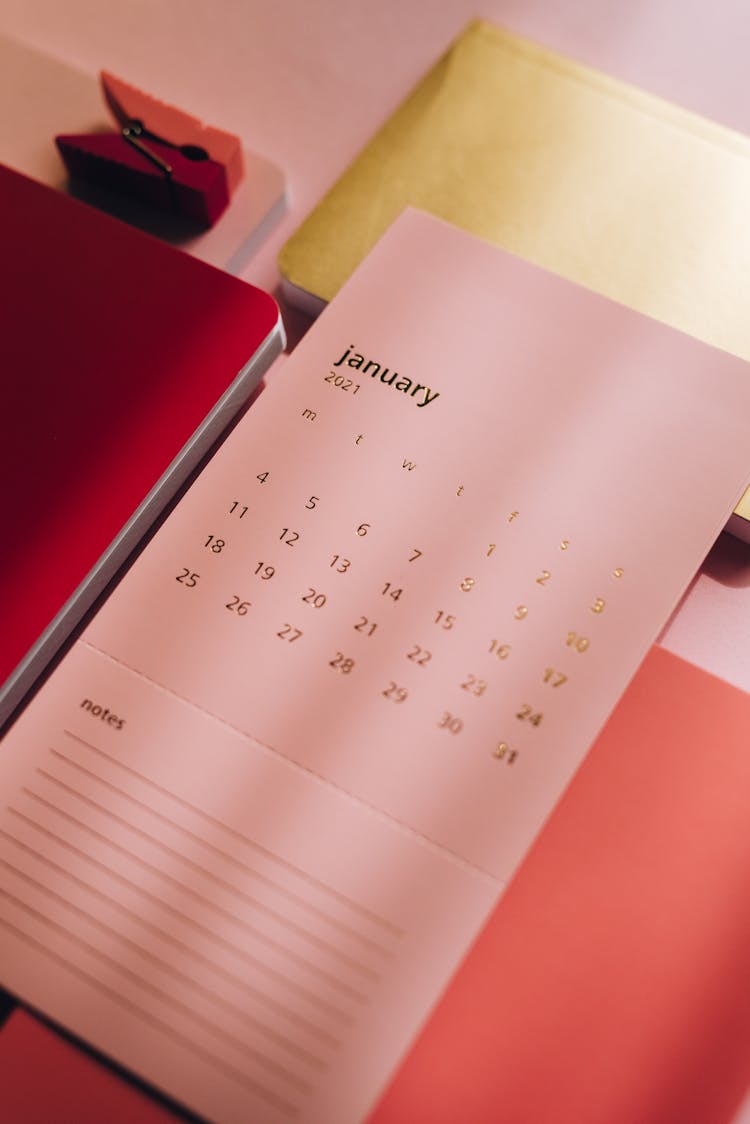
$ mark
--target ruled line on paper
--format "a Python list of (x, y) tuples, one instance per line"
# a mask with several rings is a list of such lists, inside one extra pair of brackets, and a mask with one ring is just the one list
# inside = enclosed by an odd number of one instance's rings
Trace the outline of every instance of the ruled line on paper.
[(135, 778), (213, 826), (228, 834), (273, 863), (278, 865), (370, 921), (391, 935), (401, 938), (406, 935), (403, 928), (327, 884), (291, 862), (187, 800), (161, 785), (146, 775), (69, 730), (63, 729), (64, 735), (107, 761), (118, 769)]
[(413, 827), (406, 819), (397, 817), (352, 792), (347, 788), (309, 766), (291, 758), (205, 706), (200, 704), (86, 639), (81, 638), (78, 645), (113, 665), (123, 669), (162, 695), (184, 705), (229, 732), (249, 743), (293, 773), (304, 777), (320, 789), (337, 795), (402, 835), (418, 842), (433, 854), (450, 862), (480, 880), (498, 896), (508, 883), (476, 862), (466, 858), (463, 854)]
[[(318, 907), (312, 902), (256, 870), (234, 855), (169, 817), (115, 784), (55, 748), (51, 748), (50, 753), (59, 761), (96, 782), (119, 798), (139, 808), (181, 834), (198, 843), (229, 864), (263, 883), (274, 891), (352, 939), (387, 959), (392, 959), (394, 954), (376, 941)], [(41, 774), (50, 777), (41, 769), (37, 769)]]
[(43, 956), (52, 961), (67, 972), (97, 990), (106, 997), (211, 1065), (219, 1072), (235, 1081), (291, 1118), (298, 1116), (299, 1108), (251, 1078), (247, 1074), (201, 1046), (188, 1036), (179, 1032), (171, 1025), (108, 986), (96, 977), (85, 971), (0, 915), (0, 926)]
[(129, 981), (177, 1012), (189, 1021), (243, 1055), (259, 1066), (304, 1094), (310, 1093), (313, 1087), (308, 1080), (304, 1079), (214, 1022), (200, 1015), (191, 1007), (116, 960), (20, 898), (11, 893), (5, 887), (0, 887), (0, 897), (34, 920), (56, 933)]
[[(203, 906), (213, 911), (225, 920), (233, 924), (255, 939), (298, 966), (304, 969), (335, 990), (360, 1004), (368, 1002), (366, 996), (338, 977), (296, 953), (248, 922), (227, 910), (191, 887), (126, 849), (80, 820), (40, 797), (29, 793), (38, 804), (56, 813), (62, 818), (93, 838), (99, 843), (103, 843), (149, 873), (154, 874)], [(15, 808), (8, 807), (9, 813), (22, 819), (48, 836), (55, 838), (64, 844), (64, 840)]]
[[(354, 1021), (351, 1016), (258, 958), (183, 912), (99, 860), (14, 809), (8, 810), (54, 843), (144, 899), (219, 946), (286, 989), (294, 996), (304, 1000), (344, 1025), (351, 1026)], [(156, 929), (156, 927), (99, 889), (80, 879), (45, 855), (5, 830), (0, 828), (0, 836), (52, 870), (95, 894), (99, 894), (114, 906), (129, 914), (145, 926)], [(277, 1007), (277, 1002), (259, 990), (252, 989), (257, 998), (271, 1006)], [(193, 956), (199, 955), (190, 946), (186, 946)], [(332, 1044), (339, 1044), (338, 1039), (331, 1038)], [(282, 1004), (278, 1004), (280, 1011), (286, 1010)], [(304, 1017), (294, 1015), (305, 1023)]]
[(0, 865), (21, 881), (39, 893), (55, 902), (84, 921), (127, 947), (162, 972), (206, 997), (209, 1001), (248, 1025), (279, 1047), (316, 1069), (323, 1070), (328, 1066), (325, 1061), (277, 1031), (243, 1008), (219, 995), (138, 943), (120, 933), (110, 925), (83, 908), (73, 903), (11, 863), (0, 858)]
[[(252, 908), (263, 914), (319, 950), (339, 960), (354, 972), (374, 982), (381, 978), (379, 973), (332, 943), (318, 936), (272, 907), (247, 894), (242, 888), (216, 874), (206, 867), (178, 851), (144, 829), (132, 823), (111, 809), (88, 796), (41, 767), (36, 767), (36, 773), (55, 786), (114, 822), (122, 826), (171, 858), (175, 859), (243, 901)], [(36, 799), (40, 795), (25, 786), (22, 790)]]

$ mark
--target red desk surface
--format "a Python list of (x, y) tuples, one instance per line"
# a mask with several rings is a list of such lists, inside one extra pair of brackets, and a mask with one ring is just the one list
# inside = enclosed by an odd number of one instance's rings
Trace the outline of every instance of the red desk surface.
[(750, 1081), (750, 697), (660, 648), (653, 648), (369, 1123), (460, 1124), (720, 1124), (731, 1119)]
[(8, 1124), (96, 1124), (136, 1121), (140, 1124), (170, 1124), (175, 1116), (146, 1094), (91, 1058), (21, 1009), (15, 1009), (0, 1033), (0, 1118)]

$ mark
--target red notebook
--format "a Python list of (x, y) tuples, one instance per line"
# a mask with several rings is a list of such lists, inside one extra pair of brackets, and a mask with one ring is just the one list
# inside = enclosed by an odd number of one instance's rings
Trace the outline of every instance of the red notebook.
[(275, 302), (269, 295), (61, 194), (0, 165), (0, 370), (4, 384), (0, 417), (0, 520), (5, 548), (0, 553), (0, 685), (0, 726), (183, 484), (242, 411), (266, 368), (283, 347), (283, 331)]

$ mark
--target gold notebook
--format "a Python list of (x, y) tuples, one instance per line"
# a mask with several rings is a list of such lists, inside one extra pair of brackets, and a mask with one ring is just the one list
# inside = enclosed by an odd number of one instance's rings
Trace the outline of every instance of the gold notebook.
[(745, 359), (750, 359), (750, 319), (746, 309), (750, 286), (750, 139), (482, 21), (472, 22), (378, 132), (283, 248), (279, 263), (289, 299), (316, 313), (331, 299), (388, 226), (407, 204), (429, 211), (539, 265)]

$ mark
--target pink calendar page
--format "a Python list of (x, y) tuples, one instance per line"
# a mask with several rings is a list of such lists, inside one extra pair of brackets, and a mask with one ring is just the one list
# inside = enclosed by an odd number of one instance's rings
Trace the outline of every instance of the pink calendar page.
[(750, 383), (746, 365), (420, 214), (407, 211), (378, 245), (220, 450), (5, 740), (0, 762), (0, 983), (198, 1113), (214, 1120), (346, 1124), (363, 1118), (428, 1013), (748, 482)]

